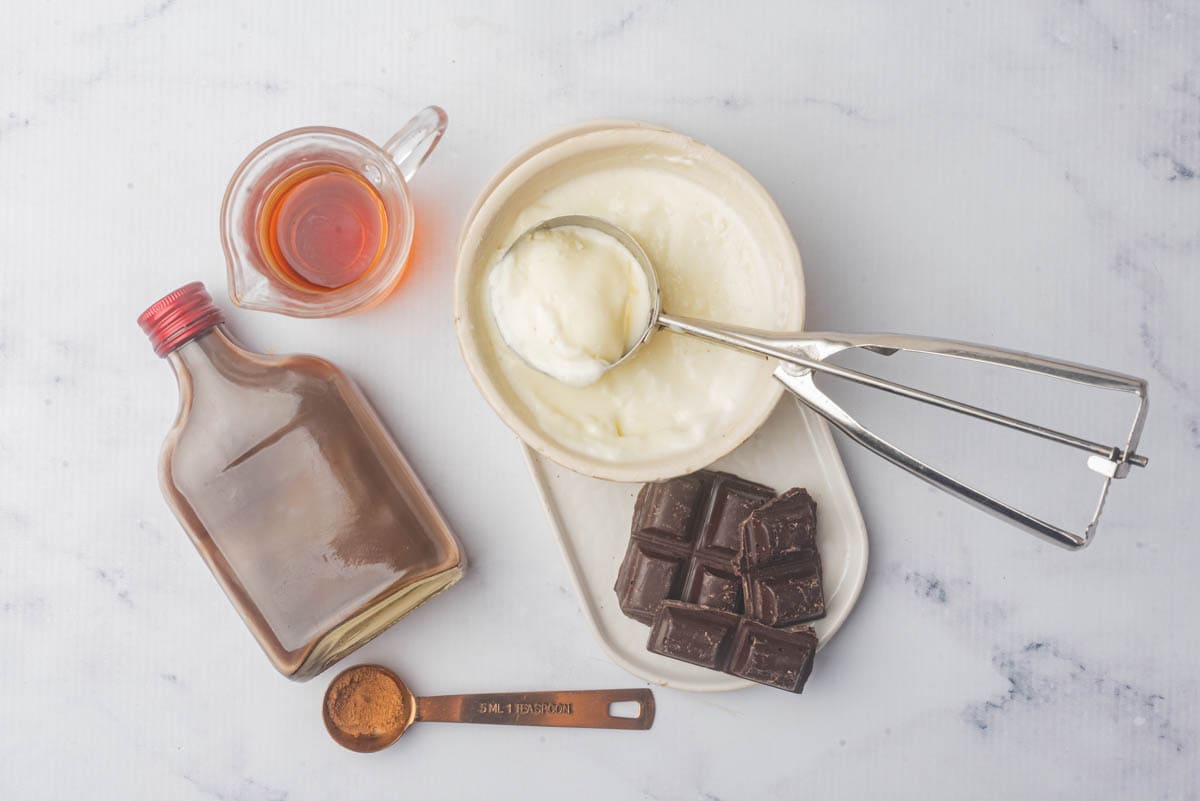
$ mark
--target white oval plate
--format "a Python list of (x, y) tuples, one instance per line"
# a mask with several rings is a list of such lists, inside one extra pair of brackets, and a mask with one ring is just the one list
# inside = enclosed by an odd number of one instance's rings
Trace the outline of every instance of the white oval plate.
[[(621, 613), (613, 586), (629, 540), (634, 501), (641, 484), (605, 482), (574, 473), (524, 447), (530, 469), (565, 558), (586, 618), (604, 649), (616, 663), (642, 679), (671, 688), (694, 691), (726, 691), (751, 686), (745, 680), (653, 654), (646, 650), (649, 628)], [(827, 616), (814, 624), (820, 648), (841, 628), (859, 597), (865, 578), (868, 559), (868, 539), (858, 503), (827, 424), (789, 395), (785, 397), (765, 424), (741, 446), (712, 466), (782, 490), (797, 486), (806, 487), (818, 504), (818, 546), (822, 557)]]

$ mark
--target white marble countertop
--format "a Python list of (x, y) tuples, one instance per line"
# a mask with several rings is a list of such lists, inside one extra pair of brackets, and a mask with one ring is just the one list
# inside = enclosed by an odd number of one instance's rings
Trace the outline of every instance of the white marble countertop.
[[(1200, 322), (1200, 10), (1185, 0), (781, 3), (275, 3), (77, 2), (9, 4), (0, 34), (0, 799), (183, 799), (602, 798), (707, 799), (877, 798), (1197, 798), (1200, 715), (1196, 486), (1200, 461)], [(762, 688), (709, 697), (659, 689), (655, 728), (639, 734), (428, 725), (373, 758), (340, 751), (323, 732), (317, 708), (326, 682), (287, 683), (269, 668), (160, 498), (155, 472), (158, 447), (176, 411), (176, 386), (133, 321), (147, 303), (192, 278), (224, 289), (216, 215), (227, 178), (248, 149), (279, 131), (302, 124), (338, 124), (382, 141), (418, 107), (434, 101), (450, 111), (450, 133), (414, 184), (420, 231), (413, 270), (393, 299), (362, 316), (313, 322), (233, 310), (230, 325), (252, 347), (321, 353), (360, 381), (460, 533), (473, 563), (466, 581), (374, 641), (357, 656), (393, 665), (421, 693), (636, 685), (590, 638), (515, 441), (478, 395), (457, 353), (449, 310), (455, 237), (476, 192), (511, 153), (556, 128), (598, 117), (643, 118), (706, 140), (744, 164), (776, 197), (806, 260), (809, 328), (925, 332), (1049, 353), (1148, 377), (1153, 401), (1143, 446), (1151, 466), (1115, 488), (1095, 545), (1074, 555), (1040, 543), (943, 496), (842, 440), (842, 450), (871, 532), (872, 564), (861, 602), (799, 698)], [(996, 486), (1043, 464), (1022, 451), (927, 425), (911, 416), (914, 443)], [(864, 419), (906, 427), (912, 411), (901, 400), (857, 394)], [(1092, 418), (1066, 400), (1056, 414)], [(1088, 477), (1078, 458), (1061, 478)]]

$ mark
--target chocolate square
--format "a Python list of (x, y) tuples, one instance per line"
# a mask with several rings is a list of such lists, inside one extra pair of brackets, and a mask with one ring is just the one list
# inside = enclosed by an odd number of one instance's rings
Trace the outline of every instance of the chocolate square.
[(741, 612), (743, 607), (742, 591), (742, 581), (729, 564), (715, 564), (705, 561), (693, 560), (691, 571), (681, 597), (683, 601), (735, 613)]
[(745, 606), (747, 615), (770, 626), (788, 626), (821, 618), (826, 612), (819, 562), (802, 562), (777, 565), (771, 568), (762, 569), (759, 573), (745, 582)]
[(635, 504), (633, 531), (686, 543), (691, 543), (702, 511), (701, 503), (705, 500), (709, 483), (700, 473), (681, 477), (668, 482), (657, 482), (644, 485)]
[(631, 542), (618, 576), (619, 602), (625, 614), (649, 625), (652, 621), (660, 603), (665, 599), (679, 597), (690, 555), (687, 551), (674, 551), (639, 542)]
[(818, 639), (810, 627), (795, 627), (791, 629), (777, 629), (743, 617), (737, 630), (727, 670), (730, 674), (756, 682), (796, 693), (801, 692), (811, 672)]
[(701, 606), (674, 601), (665, 601), (661, 605), (650, 634), (648, 651), (715, 670), (723, 670), (728, 662), (735, 633), (742, 618), (738, 615)]

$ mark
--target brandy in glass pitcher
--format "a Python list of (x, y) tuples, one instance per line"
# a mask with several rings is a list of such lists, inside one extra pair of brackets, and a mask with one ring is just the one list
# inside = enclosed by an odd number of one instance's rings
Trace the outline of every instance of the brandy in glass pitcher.
[(362, 310), (381, 302), (398, 284), (406, 269), (415, 234), (415, 218), (409, 183), (441, 139), (449, 121), (443, 109), (433, 105), (423, 109), (381, 147), (352, 131), (324, 126), (300, 128), (275, 136), (251, 152), (237, 169), (227, 189), (221, 211), (221, 237), (226, 256), (230, 297), (237, 306), (300, 317), (325, 317)]

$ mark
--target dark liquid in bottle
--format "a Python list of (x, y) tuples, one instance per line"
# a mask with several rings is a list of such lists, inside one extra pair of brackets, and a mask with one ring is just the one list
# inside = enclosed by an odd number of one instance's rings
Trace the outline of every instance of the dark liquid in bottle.
[(462, 576), (462, 550), (433, 502), (365, 398), (349, 378), (327, 362), (311, 356), (266, 356), (241, 349), (219, 327), (167, 354), (181, 381), (184, 411), (168, 437), (160, 468), (164, 494), (189, 535), (276, 668), (292, 678), (308, 679)]
[(324, 164), (302, 168), (285, 177), (269, 194), (258, 221), (258, 237), (264, 255), (284, 282), (311, 291), (328, 291), (353, 283), (372, 269), (382, 253), (387, 237), (387, 218), (383, 200), (378, 191), (365, 177), (340, 165)]

